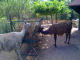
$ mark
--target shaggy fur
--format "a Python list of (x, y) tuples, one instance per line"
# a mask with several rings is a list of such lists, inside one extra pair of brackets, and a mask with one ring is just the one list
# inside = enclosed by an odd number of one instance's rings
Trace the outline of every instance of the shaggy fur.
[(25, 33), (30, 26), (30, 24), (28, 23), (26, 23), (23, 28), (21, 32), (13, 32), (2, 34), (0, 34), (0, 52), (3, 51), (10, 51), (15, 50), (15, 51), (17, 54), (19, 60), (22, 60), (22, 58), (20, 53), (20, 49), (23, 38), (25, 34)]
[[(43, 32), (43, 28), (39, 26), (39, 28), (37, 32), (39, 32), (45, 35), (48, 34), (52, 35), (53, 33), (54, 35), (55, 42), (55, 46), (56, 48), (56, 43), (57, 35), (61, 35), (60, 36), (64, 34), (65, 32), (66, 36), (66, 39), (65, 44), (67, 41), (68, 45), (70, 40), (71, 35), (72, 23), (73, 22), (68, 21), (70, 22), (63, 22), (58, 24), (54, 24), (51, 26), (50, 26), (48, 30), (44, 31)], [(68, 42), (67, 39), (67, 38), (69, 38)]]

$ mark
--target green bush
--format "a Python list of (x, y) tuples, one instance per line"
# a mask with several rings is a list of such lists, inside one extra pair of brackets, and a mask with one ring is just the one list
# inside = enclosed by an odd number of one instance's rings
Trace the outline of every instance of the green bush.
[(0, 33), (5, 33), (10, 32), (10, 26), (8, 20), (5, 18), (0, 18)]

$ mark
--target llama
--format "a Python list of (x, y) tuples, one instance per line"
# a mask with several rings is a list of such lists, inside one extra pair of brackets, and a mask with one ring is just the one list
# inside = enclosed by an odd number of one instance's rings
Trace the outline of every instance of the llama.
[[(51, 35), (54, 34), (55, 46), (56, 47), (57, 34), (58, 35), (63, 35), (65, 32), (66, 36), (66, 41), (64, 42), (69, 44), (71, 35), (72, 23), (71, 21), (67, 22), (64, 22), (56, 24), (51, 25), (48, 30), (44, 31), (43, 32), (43, 28), (39, 26), (39, 28), (37, 32), (44, 34), (44, 35), (49, 34)], [(68, 37), (68, 41), (67, 39)]]
[(20, 47), (21, 49), (22, 41), (24, 36), (27, 31), (27, 29), (31, 26), (30, 23), (26, 23), (23, 28), (21, 32), (12, 32), (8, 33), (0, 34), (0, 53), (2, 51), (6, 51), (11, 52), (9, 51), (15, 50), (15, 51), (17, 55), (17, 59), (19, 60), (23, 60), (21, 56)]

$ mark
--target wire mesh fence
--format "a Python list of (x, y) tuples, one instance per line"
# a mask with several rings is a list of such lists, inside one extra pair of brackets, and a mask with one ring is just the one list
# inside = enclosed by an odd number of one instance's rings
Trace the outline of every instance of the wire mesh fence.
[[(27, 60), (34, 60), (35, 58), (33, 57), (38, 56), (38, 53), (40, 49), (39, 48), (35, 48), (33, 44), (30, 44), (29, 48), (27, 48), (26, 46), (22, 50), (24, 49), (23, 54), (22, 55), (27, 57)], [(13, 33), (14, 31), (18, 31), (18, 32), (21, 31), (22, 28), (25, 22), (31, 22), (32, 23), (32, 22), (37, 22), (32, 20), (32, 21), (14, 21), (12, 22), (13, 23), (12, 26), (13, 28), (12, 29), (13, 29)], [(15, 56), (16, 54), (14, 54), (14, 52), (5, 52), (5, 53), (0, 54), (0, 55), (3, 55), (3, 56), (0, 56), (1, 57), (0, 60), (16, 60), (17, 59), (17, 56)], [(0, 29), (0, 33), (4, 34), (3, 33), (8, 33), (8, 32), (12, 32), (10, 27), (10, 22), (0, 22), (0, 27), (1, 29)], [(31, 45), (33, 45), (31, 46)], [(27, 48), (27, 49), (26, 48)], [(6, 54), (7, 53), (7, 54)], [(6, 55), (6, 56), (5, 56)]]
[[(33, 43), (31, 47), (31, 44), (27, 50), (27, 47), (25, 46), (23, 46), (24, 50), (22, 49), (23, 50), (23, 54), (22, 55), (27, 57), (27, 59), (25, 60), (35, 60), (36, 58), (37, 55), (38, 57), (40, 50), (40, 49), (35, 47), (34, 45), (33, 47)], [(13, 31), (19, 31), (17, 32), (21, 31), (22, 28), (25, 22), (30, 22), (30, 23), (34, 22), (35, 25), (36, 20), (35, 22), (35, 20), (30, 20), (32, 21), (28, 20), (27, 21), (21, 20), (23, 21), (15, 21), (11, 22), (14, 23), (12, 25), (13, 29), (12, 27)], [(0, 33), (5, 33), (12, 32), (10, 26), (10, 22), (0, 22)], [(13, 53), (9, 53), (9, 54), (10, 55), (4, 53), (0, 54), (0, 58), (1, 56), (0, 60), (8, 60), (6, 59), (11, 60), (16, 60), (17, 56), (16, 58), (16, 54), (14, 54), (14, 51)], [(7, 57), (4, 55), (8, 55)], [(32, 30), (31, 34), (33, 32)], [(32, 23), (32, 25), (33, 25), (33, 24)], [(34, 27), (35, 27), (36, 26), (34, 26)], [(33, 30), (34, 30), (34, 29), (33, 28)], [(33, 39), (33, 38), (32, 37), (32, 39)], [(3, 56), (2, 57), (2, 55), (3, 55)], [(14, 56), (13, 57), (13, 55), (14, 55)]]

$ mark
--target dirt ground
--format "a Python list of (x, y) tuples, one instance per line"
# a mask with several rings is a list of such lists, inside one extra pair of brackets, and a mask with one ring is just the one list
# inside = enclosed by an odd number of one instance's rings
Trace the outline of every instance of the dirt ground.
[[(43, 47), (39, 54), (36, 58), (38, 59), (36, 60), (80, 60), (80, 34), (79, 36), (80, 32), (76, 29), (78, 28), (73, 28), (72, 31), (72, 35), (70, 43), (70, 45), (64, 43), (65, 39), (65, 35), (61, 36), (58, 36), (57, 43), (57, 48), (55, 48), (53, 44), (54, 44), (54, 41), (53, 36), (47, 35), (45, 36), (46, 40), (44, 41), (43, 42)], [(16, 55), (14, 51), (10, 52), (6, 52), (2, 51), (1, 53), (0, 51), (0, 60), (16, 60)]]
[[(58, 37), (57, 42), (57, 48), (55, 48), (53, 44), (54, 44), (54, 42), (53, 38), (50, 38), (50, 36), (46, 36), (48, 37), (45, 39), (49, 38), (47, 43), (49, 44), (47, 44), (48, 48), (47, 46), (48, 49), (43, 49), (37, 58), (39, 59), (37, 60), (80, 60), (80, 31), (77, 31), (77, 28), (73, 28), (72, 30), (72, 34), (71, 41), (69, 45), (64, 43), (65, 39), (65, 35), (60, 37), (61, 36)], [(51, 44), (52, 44), (52, 45), (51, 46)]]

